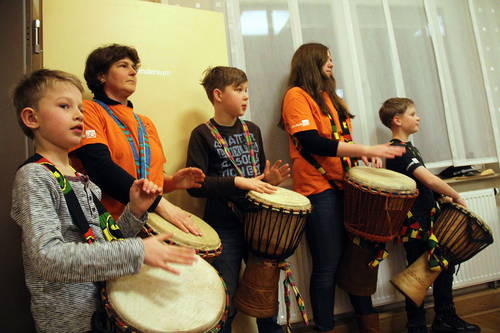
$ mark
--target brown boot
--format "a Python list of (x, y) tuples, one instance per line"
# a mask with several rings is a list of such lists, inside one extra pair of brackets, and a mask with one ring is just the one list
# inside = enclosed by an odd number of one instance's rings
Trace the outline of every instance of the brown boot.
[(357, 321), (360, 333), (378, 333), (380, 332), (379, 325), (379, 318), (378, 313), (371, 313), (373, 314), (363, 315), (358, 315), (357, 317)]

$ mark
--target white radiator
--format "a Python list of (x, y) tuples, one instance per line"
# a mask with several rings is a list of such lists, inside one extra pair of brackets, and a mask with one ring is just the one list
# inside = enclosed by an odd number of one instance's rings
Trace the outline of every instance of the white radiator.
[[(469, 209), (482, 219), (490, 227), (495, 242), (467, 262), (461, 264), (457, 275), (455, 275), (454, 284), (455, 289), (471, 286), (490, 281), (500, 280), (500, 234), (499, 207), (497, 207), (493, 189), (464, 192), (460, 194), (466, 201)], [(380, 264), (377, 292), (372, 297), (374, 304), (379, 305), (392, 303), (403, 300), (402, 295), (396, 291), (389, 281), (391, 277), (404, 269), (406, 262), (402, 245), (394, 245), (389, 244), (388, 249), (391, 256)], [(297, 284), (306, 304), (308, 316), (312, 317), (309, 295), (309, 280), (311, 269), (311, 258), (304, 238), (294, 255), (287, 260), (291, 263)], [(335, 314), (352, 311), (347, 294), (337, 287), (335, 306)], [(279, 299), (280, 303), (279, 322), (284, 324), (286, 311), (283, 296), (282, 280), (281, 278)], [(301, 322), (301, 316), (293, 296), (291, 297), (291, 322)]]

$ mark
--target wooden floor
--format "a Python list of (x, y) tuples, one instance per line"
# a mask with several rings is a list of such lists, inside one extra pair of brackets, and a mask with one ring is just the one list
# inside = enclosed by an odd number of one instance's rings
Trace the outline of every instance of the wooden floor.
[[(455, 297), (455, 304), (460, 317), (481, 327), (481, 333), (500, 333), (500, 289), (489, 289)], [(402, 333), (406, 332), (406, 315), (402, 307), (389, 310), (381, 309), (379, 316), (380, 318), (380, 333)], [(336, 323), (335, 333), (354, 333), (359, 331), (352, 317), (346, 316), (340, 318)], [(426, 305), (427, 312), (428, 326), (430, 327), (432, 323), (434, 312), (432, 309), (432, 301)], [(298, 326), (293, 328), (293, 333), (312, 333), (316, 331), (309, 327)]]
[[(481, 333), (500, 333), (500, 308), (492, 310), (466, 316), (462, 316), (462, 318), (469, 322), (481, 326)], [(336, 332), (342, 333), (347, 332), (357, 332), (357, 329), (350, 323), (343, 323), (338, 327), (336, 328)], [(293, 333), (312, 333), (317, 332), (309, 328), (297, 328), (293, 329)], [(394, 331), (390, 328), (382, 328), (380, 333), (402, 333), (406, 332), (406, 329), (398, 330), (400, 329)]]
[(465, 316), (464, 319), (481, 327), (481, 333), (496, 333), (500, 332), (500, 308), (482, 313), (473, 314), (469, 316)]

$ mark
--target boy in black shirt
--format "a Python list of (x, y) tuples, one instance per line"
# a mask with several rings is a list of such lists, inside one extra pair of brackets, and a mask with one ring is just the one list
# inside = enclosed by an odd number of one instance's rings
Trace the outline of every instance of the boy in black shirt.
[[(437, 202), (434, 196), (436, 194), (444, 196), (458, 204), (466, 206), (465, 202), (455, 190), (438, 177), (433, 174), (426, 168), (423, 160), (417, 148), (413, 146), (409, 140), (410, 135), (418, 132), (420, 117), (417, 116), (414, 102), (407, 98), (391, 98), (384, 102), (379, 111), (379, 115), (382, 123), (392, 130), (392, 145), (403, 146), (407, 149), (404, 155), (387, 161), (387, 169), (407, 175), (416, 181), (419, 192), (417, 199), (410, 211), (404, 227), (403, 236), (407, 259), (409, 265), (428, 249), (426, 243), (435, 215), (439, 209)], [(432, 332), (480, 332), (480, 328), (461, 319), (456, 313), (453, 301), (452, 289), (454, 266), (450, 266), (438, 276), (433, 285), (433, 291), (436, 315), (432, 325)], [(417, 333), (424, 333), (428, 332), (426, 325), (425, 312), (423, 304), (419, 307), (407, 298), (406, 307), (408, 322), (408, 332)]]
[[(214, 117), (205, 123), (201, 124), (192, 131), (188, 148), (187, 166), (200, 168), (207, 176), (201, 188), (192, 188), (187, 190), (193, 197), (207, 197), (204, 218), (218, 233), (223, 245), (223, 252), (212, 263), (225, 280), (231, 298), (233, 297), (238, 284), (241, 261), (247, 254), (247, 247), (243, 237), (243, 226), (238, 213), (238, 206), (245, 202), (245, 195), (248, 189), (263, 193), (270, 193), (276, 190), (273, 185), (278, 185), (290, 175), (290, 167), (278, 160), (271, 168), (269, 161), (266, 161), (259, 127), (252, 122), (239, 119), (245, 112), (248, 105), (248, 81), (245, 73), (237, 68), (219, 66), (207, 70), (201, 83), (214, 107)], [(269, 333), (282, 332), (281, 328), (276, 322), (276, 318), (263, 318), (256, 320), (260, 333)], [(231, 324), (237, 310), (231, 305), (228, 318), (222, 333), (231, 333)]]

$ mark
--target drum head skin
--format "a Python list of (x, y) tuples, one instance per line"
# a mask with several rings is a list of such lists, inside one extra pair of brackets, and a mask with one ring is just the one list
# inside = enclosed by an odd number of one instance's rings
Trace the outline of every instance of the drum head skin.
[(294, 191), (279, 187), (275, 187), (278, 189), (276, 191), (270, 194), (261, 193), (254, 191), (249, 191), (247, 195), (249, 199), (272, 207), (284, 209), (288, 209), (294, 211), (311, 211), (311, 206), (310, 202), (308, 198)]
[(202, 233), (202, 236), (196, 236), (190, 233), (187, 233), (181, 230), (155, 213), (149, 213), (149, 218), (147, 223), (152, 229), (158, 233), (171, 233), (174, 235), (170, 238), (176, 244), (203, 251), (210, 251), (218, 249), (221, 245), (221, 241), (216, 231), (209, 225), (201, 219), (194, 215), (190, 216)]
[(408, 176), (387, 169), (379, 168), (373, 168), (360, 166), (356, 166), (348, 170), (346, 177), (357, 183), (375, 189), (388, 192), (405, 192), (412, 193), (416, 192), (416, 182)]
[(213, 267), (200, 257), (192, 266), (187, 266), (175, 264), (169, 264), (181, 272), (179, 276), (158, 268), (143, 265), (139, 273), (107, 282), (108, 301), (118, 316), (129, 325), (144, 333), (197, 332), (204, 332), (216, 326), (224, 314), (226, 303), (226, 294), (223, 282)]

